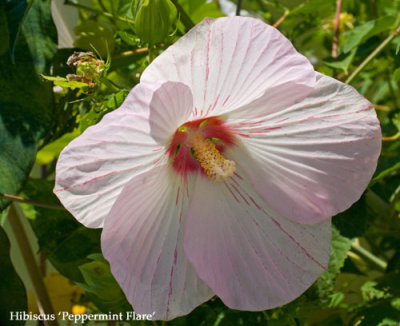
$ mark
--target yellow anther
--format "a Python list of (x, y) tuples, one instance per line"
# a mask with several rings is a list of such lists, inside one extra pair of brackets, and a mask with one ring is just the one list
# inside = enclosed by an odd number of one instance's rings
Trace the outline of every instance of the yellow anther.
[(189, 146), (193, 149), (196, 159), (200, 164), (208, 176), (210, 178), (216, 182), (220, 183), (228, 180), (232, 176), (235, 171), (235, 162), (230, 160), (225, 159), (217, 149), (215, 145), (208, 139), (203, 138), (199, 133), (191, 133), (188, 138)]

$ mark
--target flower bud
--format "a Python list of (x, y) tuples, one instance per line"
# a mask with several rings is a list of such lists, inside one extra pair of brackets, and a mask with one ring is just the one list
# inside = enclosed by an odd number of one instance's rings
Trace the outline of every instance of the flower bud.
[(132, 12), (135, 19), (135, 27), (137, 35), (145, 42), (153, 44), (163, 41), (168, 34), (172, 25), (176, 18), (176, 8), (170, 0), (137, 0), (132, 3)]
[(104, 69), (104, 61), (96, 58), (96, 56), (91, 52), (74, 52), (74, 54), (69, 57), (67, 63), (71, 67), (76, 68), (76, 74), (69, 74), (66, 78), (70, 81), (78, 81), (86, 83), (91, 87), (94, 87), (99, 76), (103, 73)]

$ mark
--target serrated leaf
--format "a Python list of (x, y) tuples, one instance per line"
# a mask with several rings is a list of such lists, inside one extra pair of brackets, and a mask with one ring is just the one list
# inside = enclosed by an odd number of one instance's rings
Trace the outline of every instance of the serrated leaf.
[(324, 272), (328, 278), (332, 279), (339, 273), (341, 268), (342, 268), (347, 257), (347, 254), (351, 247), (351, 240), (341, 235), (336, 228), (332, 228), (331, 256), (327, 272)]
[(347, 53), (357, 47), (363, 42), (369, 38), (382, 32), (392, 29), (396, 21), (396, 16), (385, 16), (375, 20), (369, 21), (355, 28), (348, 33), (347, 39), (343, 47), (343, 52)]
[(0, 226), (0, 259), (1, 263), (0, 274), (0, 320), (2, 326), (21, 326), (25, 324), (26, 321), (10, 320), (10, 312), (26, 311), (27, 307), (27, 299), (24, 285), (15, 271), (10, 258), (10, 244), (6, 234)]
[(334, 226), (332, 232), (331, 251), (329, 264), (328, 266), (328, 270), (321, 275), (316, 282), (314, 286), (316, 288), (318, 295), (321, 299), (322, 304), (325, 303), (328, 307), (330, 303), (331, 304), (335, 280), (341, 269), (344, 265), (344, 263), (347, 257), (347, 254), (351, 247), (351, 240), (345, 237), (344, 238)]
[[(15, 50), (15, 64), (13, 64), (8, 54), (3, 54), (0, 58), (0, 176), (0, 192), (16, 195), (20, 190), (32, 166), (40, 140), (47, 130), (51, 122), (53, 107), (51, 86), (43, 83), (36, 72), (49, 66), (49, 52), (41, 55), (43, 49), (37, 45), (30, 44), (37, 41), (41, 37), (46, 39), (46, 43), (56, 45), (55, 35), (49, 34), (46, 26), (50, 25), (54, 28), (50, 14), (50, 2), (43, 0), (37, 0), (33, 4), (24, 22), (34, 29), (37, 35), (33, 40), (30, 35), (26, 35), (26, 27), (18, 39)], [(7, 205), (8, 201), (0, 199), (0, 211)]]

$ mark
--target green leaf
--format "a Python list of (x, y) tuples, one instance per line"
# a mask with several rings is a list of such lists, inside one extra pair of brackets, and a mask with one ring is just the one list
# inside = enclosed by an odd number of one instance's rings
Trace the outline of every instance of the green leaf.
[(347, 253), (350, 249), (351, 245), (351, 240), (345, 237), (344, 238), (334, 226), (332, 229), (332, 235), (330, 261), (329, 260), (328, 270), (321, 275), (316, 282), (313, 287), (316, 291), (319, 297), (320, 304), (327, 306), (331, 305), (338, 301), (337, 294), (333, 293), (336, 278), (344, 264), (347, 257)]
[(0, 55), (2, 55), (8, 51), (9, 49), (10, 38), (8, 28), (7, 19), (5, 11), (2, 4), (0, 4), (0, 31), (2, 31), (0, 34)]
[(42, 78), (53, 82), (54, 84), (63, 88), (71, 88), (71, 89), (88, 87), (89, 86), (87, 83), (76, 81), (70, 81), (66, 78), (62, 77), (56, 77), (41, 75)]
[[(83, 281), (82, 275), (77, 267), (88, 262), (87, 256), (93, 253), (100, 251), (100, 229), (88, 229), (81, 224), (67, 211), (39, 207), (35, 207), (36, 212), (34, 220), (30, 220), (33, 230), (36, 235), (40, 249), (45, 252), (48, 259), (59, 272), (70, 279), (79, 282)], [(41, 179), (35, 179), (29, 181), (24, 188), (23, 195), (30, 199), (55, 204), (60, 204), (58, 200), (52, 191), (54, 182)]]
[(32, 5), (21, 27), (22, 33), (27, 41), (28, 48), (37, 74), (49, 72), (52, 61), (57, 50), (57, 32), (54, 24), (52, 20), (51, 11), (49, 1), (43, 0), (35, 0)]
[(74, 46), (88, 51), (93, 51), (94, 48), (100, 55), (103, 58), (107, 57), (108, 49), (110, 53), (113, 52), (115, 45), (113, 32), (109, 25), (101, 22), (91, 21), (87, 20), (82, 22), (81, 24), (74, 28), (74, 31), (77, 36), (77, 38), (74, 43)]
[(343, 71), (347, 74), (348, 73), (348, 69), (353, 60), (356, 53), (356, 49), (355, 49), (349, 53), (346, 54), (342, 53), (336, 58), (332, 59), (328, 59), (322, 62), (326, 65), (330, 67), (335, 69), (339, 69)]
[(75, 138), (80, 134), (78, 129), (77, 129), (73, 131), (74, 132), (64, 134), (64, 135), (53, 142), (49, 144), (44, 147), (39, 151), (38, 152), (36, 158), (36, 163), (38, 164), (42, 164), (42, 165), (51, 163), (53, 161), (58, 157), (60, 153), (64, 148), (66, 146)]
[(400, 170), (400, 167), (399, 156), (391, 157), (387, 157), (381, 156), (379, 159), (378, 163), (378, 167), (374, 177), (370, 182), (370, 186), (374, 185), (376, 182), (381, 180), (396, 173)]
[(25, 321), (10, 320), (10, 312), (27, 311), (27, 299), (24, 285), (15, 271), (10, 258), (10, 244), (6, 234), (0, 226), (0, 260), (1, 264), (0, 273), (0, 318), (2, 326), (21, 326), (25, 324)]
[(16, 41), (19, 31), (21, 23), (28, 5), (26, 0), (5, 0), (0, 6), (0, 28), (3, 32), (1, 33), (0, 39), (1, 43), (0, 48), (0, 55), (4, 54), (8, 49), (11, 56), (12, 61), (14, 58), (14, 49)]
[(308, 15), (317, 17), (319, 18), (326, 17), (334, 13), (336, 2), (335, 0), (309, 0), (307, 1), (302, 1), (299, 6), (292, 10), (290, 16), (288, 16), (288, 19), (292, 19), (294, 17), (302, 17), (304, 20), (304, 16)]
[(391, 323), (383, 323), (385, 319), (388, 320), (395, 320), (399, 321), (400, 316), (398, 312), (392, 307), (388, 304), (383, 303), (370, 307), (363, 310), (358, 314), (360, 318), (358, 319), (362, 322), (355, 324), (361, 326), (373, 326), (377, 325), (384, 326), (391, 326)]
[(218, 6), (216, 2), (209, 2), (211, 3), (206, 3), (201, 6), (194, 11), (191, 15), (191, 18), (195, 24), (200, 22), (206, 17), (215, 18), (224, 16), (224, 15), (221, 11)]
[(396, 21), (396, 16), (385, 16), (375, 20), (369, 21), (355, 28), (348, 33), (347, 39), (343, 47), (343, 52), (347, 53), (357, 47), (363, 42), (369, 38), (382, 32), (392, 29)]
[(115, 313), (133, 310), (127, 301), (124, 294), (111, 273), (109, 264), (100, 253), (96, 255), (91, 255), (89, 258), (93, 259), (94, 261), (81, 265), (79, 268), (83, 276), (85, 283), (78, 283), (84, 290), (90, 294), (91, 299), (96, 305), (100, 309), (104, 312), (111, 312)]
[[(32, 45), (32, 42), (36, 42), (42, 37), (55, 45), (56, 40), (51, 38), (51, 34), (46, 35), (50, 26), (54, 28), (50, 14), (50, 3), (45, 0), (37, 0), (33, 4), (24, 22), (34, 29), (37, 35), (32, 39), (30, 33), (25, 35), (27, 28), (23, 28), (23, 32), (18, 39), (15, 50), (15, 64), (13, 64), (8, 54), (3, 54), (0, 58), (0, 176), (0, 192), (16, 195), (20, 190), (32, 166), (40, 140), (50, 126), (52, 115), (53, 107), (51, 86), (43, 84), (37, 73), (50, 65), (42, 60), (49, 60), (49, 53), (41, 55), (42, 48), (38, 45)], [(0, 198), (0, 211), (9, 203)], [(35, 61), (34, 58), (41, 58)]]
[(400, 82), (400, 68), (398, 68), (394, 71), (393, 76), (393, 80), (398, 83)]
[(392, 319), (388, 318), (384, 318), (377, 326), (397, 326), (399, 325), (399, 321), (397, 320)]
[(378, 288), (377, 287), (378, 283), (374, 281), (368, 281), (362, 285), (361, 289), (361, 293), (363, 297), (364, 301), (373, 301), (373, 300), (386, 298), (388, 297), (388, 293)]

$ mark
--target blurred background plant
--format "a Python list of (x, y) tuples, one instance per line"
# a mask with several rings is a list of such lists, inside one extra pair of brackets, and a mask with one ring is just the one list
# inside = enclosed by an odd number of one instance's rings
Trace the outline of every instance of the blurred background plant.
[[(244, 312), (227, 309), (218, 298), (207, 302), (188, 315), (169, 322), (153, 322), (160, 325), (324, 325), (377, 325), (382, 326), (399, 325), (400, 317), (400, 120), (399, 84), (400, 80), (400, 0), (247, 0), (232, 2), (225, 0), (65, 0), (1, 0), (0, 7), (0, 206), (2, 213), (0, 236), (1, 275), (0, 292), (0, 324), (18, 326), (26, 323), (8, 320), (10, 311), (93, 313), (129, 311), (130, 307), (101, 254), (99, 230), (87, 229), (78, 223), (61, 205), (52, 193), (55, 163), (60, 152), (70, 141), (111, 111), (119, 107), (131, 88), (138, 83), (141, 73), (153, 59), (205, 17), (216, 17), (238, 13), (259, 18), (276, 27), (291, 40), (299, 52), (307, 56), (317, 70), (352, 85), (375, 105), (382, 126), (383, 148), (376, 173), (364, 195), (349, 210), (333, 218), (334, 229), (330, 267), (306, 293), (288, 305), (266, 312)], [(135, 325), (144, 325), (152, 322), (134, 321)], [(13, 248), (11, 260), (9, 238)], [(58, 322), (50, 321), (44, 324), (54, 325)], [(80, 56), (74, 52), (86, 52)]]

